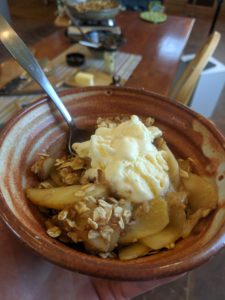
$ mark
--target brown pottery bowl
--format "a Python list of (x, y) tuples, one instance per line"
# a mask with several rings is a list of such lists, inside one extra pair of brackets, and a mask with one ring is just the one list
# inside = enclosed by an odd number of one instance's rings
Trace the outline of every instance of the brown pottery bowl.
[(27, 186), (35, 184), (37, 180), (30, 172), (30, 167), (37, 157), (39, 153), (47, 151), (55, 154), (59, 153), (65, 145), (67, 137), (67, 126), (60, 116), (46, 99), (39, 100), (12, 118), (1, 133), (0, 142), (0, 214), (4, 221), (23, 242), (45, 258), (63, 267), (86, 274), (107, 278), (123, 280), (140, 280), (160, 278), (183, 273), (192, 269), (205, 262), (224, 246), (225, 242), (225, 140), (212, 123), (184, 106), (172, 102), (157, 94), (140, 90), (121, 88), (104, 88), (96, 87), (68, 91), (61, 96), (80, 128), (86, 128), (93, 127), (98, 116), (104, 117), (124, 114), (155, 117), (156, 125), (163, 130), (165, 138), (171, 148), (178, 157), (183, 158), (191, 157), (194, 161), (195, 173), (214, 177), (218, 188), (219, 198), (218, 207), (205, 220), (203, 225), (199, 231), (185, 239), (178, 242), (175, 248), (154, 255), (123, 262), (116, 259), (104, 259), (81, 252), (51, 238), (46, 234), (40, 214), (36, 208), (26, 199), (24, 190)]

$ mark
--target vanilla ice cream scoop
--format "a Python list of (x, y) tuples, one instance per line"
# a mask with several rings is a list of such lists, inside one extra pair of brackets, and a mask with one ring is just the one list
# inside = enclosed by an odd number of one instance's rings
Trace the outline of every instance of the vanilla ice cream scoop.
[(137, 116), (132, 116), (131, 119), (120, 124), (114, 128), (98, 128), (89, 141), (82, 143), (74, 143), (73, 148), (80, 157), (89, 157), (91, 160), (91, 169), (101, 169), (111, 189), (117, 193), (121, 197), (137, 203), (150, 200), (156, 197), (165, 195), (169, 188), (170, 182), (168, 174), (168, 166), (163, 156), (163, 151), (158, 150), (153, 143), (155, 138), (159, 137), (163, 134), (156, 126), (146, 127)]

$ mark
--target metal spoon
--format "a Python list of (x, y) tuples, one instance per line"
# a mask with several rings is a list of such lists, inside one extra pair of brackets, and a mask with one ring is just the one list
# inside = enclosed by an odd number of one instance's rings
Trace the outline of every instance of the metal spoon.
[(50, 83), (37, 61), (34, 57), (31, 52), (25, 44), (13, 29), (0, 14), (0, 39), (3, 44), (10, 53), (14, 58), (30, 75), (42, 88), (53, 102), (67, 123), (69, 128), (69, 132), (68, 149), (70, 154), (74, 154), (72, 147), (73, 142), (78, 142), (84, 140), (84, 137), (87, 137), (87, 131), (77, 128), (74, 120)]

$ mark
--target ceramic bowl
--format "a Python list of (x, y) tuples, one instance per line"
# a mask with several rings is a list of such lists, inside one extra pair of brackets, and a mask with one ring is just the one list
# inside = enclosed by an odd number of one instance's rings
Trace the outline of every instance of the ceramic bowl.
[(165, 138), (171, 148), (178, 157), (185, 158), (190, 157), (194, 160), (195, 172), (201, 175), (209, 175), (215, 178), (219, 193), (219, 199), (218, 208), (206, 218), (201, 230), (187, 238), (178, 242), (175, 248), (158, 254), (124, 262), (116, 259), (104, 259), (80, 252), (48, 236), (45, 231), (41, 217), (38, 211), (25, 197), (24, 189), (38, 180), (30, 173), (30, 167), (40, 153), (46, 151), (59, 153), (65, 145), (67, 137), (67, 127), (65, 123), (50, 105), (46, 99), (39, 100), (12, 118), (2, 132), (0, 139), (0, 212), (3, 219), (15, 234), (30, 247), (45, 258), (63, 267), (86, 274), (107, 278), (122, 280), (140, 280), (160, 278), (183, 273), (192, 269), (205, 262), (224, 246), (225, 242), (225, 139), (211, 122), (182, 105), (176, 104), (159, 95), (141, 90), (121, 88), (95, 88), (72, 90), (62, 94), (62, 98), (69, 110), (75, 118), (78, 126), (82, 128), (93, 127), (98, 116), (106, 117), (124, 114), (155, 117), (156, 125), (163, 130)]

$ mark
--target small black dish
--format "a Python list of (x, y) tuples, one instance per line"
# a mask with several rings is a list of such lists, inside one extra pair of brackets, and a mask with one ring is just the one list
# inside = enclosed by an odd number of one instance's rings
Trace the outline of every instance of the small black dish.
[(72, 53), (68, 53), (66, 56), (66, 61), (69, 66), (73, 66), (75, 67), (83, 65), (85, 61), (85, 57), (82, 53), (74, 52)]

